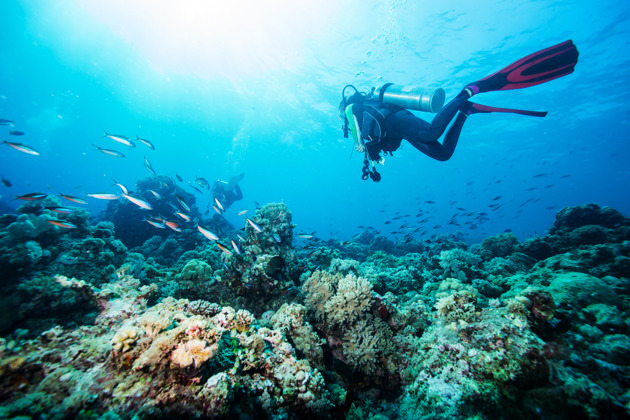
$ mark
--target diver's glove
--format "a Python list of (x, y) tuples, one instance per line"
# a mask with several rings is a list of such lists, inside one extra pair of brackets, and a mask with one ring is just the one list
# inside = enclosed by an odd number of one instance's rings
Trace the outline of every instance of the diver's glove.
[(365, 150), (365, 145), (360, 143), (356, 143), (358, 144), (355, 144), (355, 149), (358, 151), (356, 152), (363, 153)]

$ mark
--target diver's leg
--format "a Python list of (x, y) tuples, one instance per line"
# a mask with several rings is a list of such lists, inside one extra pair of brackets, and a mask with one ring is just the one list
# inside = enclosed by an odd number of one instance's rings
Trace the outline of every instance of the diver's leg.
[(390, 115), (387, 119), (387, 126), (388, 136), (406, 139), (411, 142), (417, 142), (432, 143), (437, 141), (444, 132), (455, 115), (458, 111), (467, 109), (469, 106), (465, 97), (456, 97), (443, 107), (434, 118), (430, 124), (423, 120), (408, 112), (400, 111)]
[(466, 112), (460, 112), (446, 134), (443, 142), (441, 145), (437, 140), (430, 142), (421, 142), (411, 139), (407, 139), (412, 146), (428, 156), (439, 161), (445, 161), (451, 158), (457, 145), (460, 134), (468, 115)]

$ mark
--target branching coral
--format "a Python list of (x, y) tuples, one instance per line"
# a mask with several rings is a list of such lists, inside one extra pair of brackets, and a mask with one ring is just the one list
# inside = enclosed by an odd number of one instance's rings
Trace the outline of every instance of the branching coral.
[(304, 354), (309, 362), (319, 368), (323, 368), (323, 351), (322, 346), (325, 341), (317, 335), (310, 324), (304, 319), (306, 314), (306, 307), (298, 304), (293, 303), (291, 304), (284, 304), (271, 319), (271, 323), (274, 329), (282, 331), (295, 345), (296, 349)]
[(373, 326), (368, 324), (365, 320), (361, 320), (351, 329), (345, 334), (343, 351), (351, 365), (355, 366), (360, 370), (368, 374), (373, 373), (376, 369), (378, 361), (379, 352), (379, 346), (382, 344), (379, 335), (374, 331)]
[(336, 293), (324, 303), (324, 311), (328, 320), (335, 325), (349, 325), (361, 317), (370, 307), (373, 299), (371, 283), (363, 278), (348, 274), (337, 282)]
[(236, 329), (240, 332), (246, 331), (250, 329), (251, 325), (255, 322), (255, 316), (246, 310), (242, 309), (236, 312)]

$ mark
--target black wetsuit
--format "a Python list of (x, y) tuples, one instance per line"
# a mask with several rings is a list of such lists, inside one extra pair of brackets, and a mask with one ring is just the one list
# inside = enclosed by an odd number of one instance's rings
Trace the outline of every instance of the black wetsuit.
[[(381, 151), (392, 152), (398, 149), (403, 139), (428, 156), (440, 161), (446, 161), (451, 157), (454, 151), (470, 105), (466, 97), (458, 96), (445, 105), (429, 123), (413, 114), (409, 110), (390, 104), (384, 104), (376, 100), (367, 99), (353, 108), (356, 117), (361, 129), (362, 137), (366, 142), (366, 147), (371, 160), (379, 160)], [(459, 114), (446, 134), (442, 145), (438, 141), (458, 111), (464, 111)]]

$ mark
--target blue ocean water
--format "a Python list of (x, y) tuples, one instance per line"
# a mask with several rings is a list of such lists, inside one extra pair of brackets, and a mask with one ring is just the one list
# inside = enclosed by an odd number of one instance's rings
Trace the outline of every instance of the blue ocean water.
[[(626, 1), (349, 1), (81, 0), (5, 0), (0, 17), (0, 278), (0, 418), (388, 418), (627, 418), (630, 408), (630, 299), (630, 118), (627, 68), (630, 61), (630, 4)], [(473, 100), (490, 106), (549, 111), (545, 119), (498, 113), (469, 115), (453, 157), (444, 163), (432, 160), (406, 142), (378, 168), (382, 181), (361, 180), (363, 157), (343, 135), (338, 107), (344, 85), (351, 84), (364, 91), (387, 82), (446, 90), (447, 101), (467, 85), (529, 54), (571, 38), (581, 53), (574, 73), (535, 87), (476, 95)], [(218, 216), (208, 183), (240, 176), (243, 198)], [(55, 200), (24, 202), (14, 197), (34, 193), (76, 196), (87, 204), (58, 200), (73, 210), (43, 209)], [(128, 202), (96, 199), (94, 193), (121, 194), (118, 182), (156, 208), (143, 211)], [(133, 149), (104, 135), (104, 131), (132, 139)], [(23, 153), (5, 142), (26, 144), (39, 154)], [(165, 228), (166, 218), (177, 220), (183, 231)], [(195, 199), (190, 222), (180, 212)], [(105, 155), (97, 148), (113, 149), (126, 157)], [(149, 194), (149, 187), (161, 191), (162, 199)], [(429, 121), (434, 115), (415, 112)]]
[[(385, 223), (398, 213), (429, 212), (430, 226), (443, 225), (429, 233), (460, 232), (471, 241), (510, 229), (521, 239), (546, 231), (560, 207), (591, 202), (612, 206), (627, 214), (630, 209), (628, 78), (624, 74), (630, 58), (630, 3), (623, 1), (589, 2), (585, 1), (379, 2), (240, 2), (232, 7), (225, 2), (79, 1), (6, 1), (1, 17), (0, 118), (16, 121), (15, 127), (1, 127), (2, 140), (21, 141), (41, 152), (41, 156), (29, 156), (4, 145), (0, 149), (0, 173), (14, 184), (9, 188), (0, 185), (0, 195), (11, 205), (12, 196), (37, 191), (80, 195), (93, 192), (118, 192), (111, 179), (130, 185), (149, 174), (142, 164), (145, 156), (160, 175), (181, 175), (187, 184), (199, 176), (211, 181), (245, 173), (241, 186), (245, 197), (225, 217), (240, 226), (236, 212), (263, 203), (284, 201), (293, 212), (298, 229), (346, 240), (366, 225), (388, 234), (398, 226)], [(572, 75), (528, 89), (479, 95), (483, 104), (550, 111), (545, 119), (502, 114), (476, 115), (468, 119), (454, 157), (446, 162), (433, 161), (405, 143), (380, 169), (383, 179), (379, 184), (361, 180), (362, 157), (342, 135), (336, 110), (344, 84), (355, 84), (361, 91), (386, 82), (445, 88), (449, 100), (468, 82), (484, 77), (522, 56), (570, 38), (580, 50), (579, 64)], [(490, 215), (476, 230), (446, 224), (459, 207)], [(133, 150), (102, 137), (103, 131), (151, 139), (156, 150), (141, 145)], [(91, 144), (126, 152), (124, 160), (99, 153)], [(88, 209), (95, 217), (106, 203), (89, 198)], [(24, 131), (22, 138), (8, 136), (9, 129)], [(197, 198), (201, 209), (210, 198), (208, 193)], [(487, 207), (500, 195), (498, 211)]]

